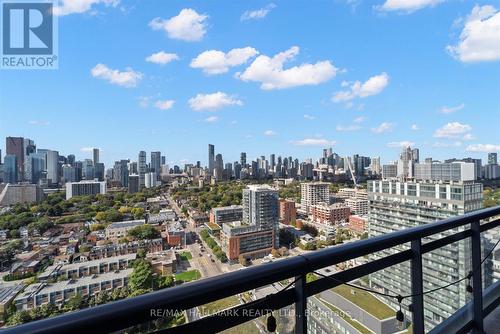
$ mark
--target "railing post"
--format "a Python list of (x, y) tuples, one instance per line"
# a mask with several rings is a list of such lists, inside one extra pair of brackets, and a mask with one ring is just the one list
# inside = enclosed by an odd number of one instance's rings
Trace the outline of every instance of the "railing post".
[(307, 334), (307, 318), (306, 314), (307, 302), (307, 298), (305, 293), (306, 279), (306, 273), (297, 278), (294, 288), (295, 288), (296, 299), (295, 306), (295, 334)]
[(476, 222), (471, 223), (471, 232), (472, 230), (471, 239), (472, 261), (473, 274), (472, 278), (473, 292), (473, 316), (474, 322), (473, 333), (484, 333), (483, 320), (482, 280), (481, 253), (481, 246), (480, 223), (479, 221), (474, 221)]
[(424, 305), (422, 291), (423, 293), (423, 278), (422, 263), (421, 242), (421, 238), (411, 241), (411, 248), (413, 255), (411, 262), (411, 280), (412, 308), (412, 312), (413, 334), (424, 334)]

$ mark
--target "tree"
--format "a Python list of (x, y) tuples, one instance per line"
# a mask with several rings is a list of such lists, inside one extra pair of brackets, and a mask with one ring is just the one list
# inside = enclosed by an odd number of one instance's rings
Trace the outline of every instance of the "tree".
[(136, 207), (131, 209), (131, 214), (133, 215), (134, 219), (140, 219), (144, 218), (145, 211), (143, 208), (139, 207)]
[(84, 305), (84, 300), (81, 294), (76, 294), (68, 299), (68, 300), (64, 305), (64, 310), (69, 311), (73, 311), (81, 309)]
[(29, 312), (25, 310), (15, 312), (8, 320), (7, 323), (10, 326), (14, 326), (22, 324), (28, 322), (32, 320), (31, 316)]
[(151, 225), (147, 224), (143, 224), (145, 225), (140, 225), (135, 227), (128, 231), (128, 235), (136, 239), (142, 240), (147, 239), (154, 239), (160, 237), (160, 233)]
[(149, 289), (152, 287), (153, 273), (152, 266), (148, 261), (144, 260), (139, 260), (135, 262), (133, 271), (129, 278), (129, 286), (133, 294), (139, 290)]
[(173, 286), (174, 284), (174, 278), (172, 275), (168, 275), (166, 276), (160, 276), (158, 279), (158, 287), (161, 289)]

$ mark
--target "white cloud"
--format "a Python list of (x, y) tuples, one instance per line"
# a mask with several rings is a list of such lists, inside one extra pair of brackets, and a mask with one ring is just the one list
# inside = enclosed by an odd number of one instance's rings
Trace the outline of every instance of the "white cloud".
[(212, 116), (205, 118), (204, 122), (205, 121), (206, 122), (213, 123), (218, 121), (219, 119), (219, 117), (217, 116)]
[(446, 106), (441, 107), (440, 112), (446, 114), (448, 114), (456, 112), (463, 109), (465, 106), (465, 104), (464, 103), (458, 104), (460, 105), (450, 107)]
[(419, 130), (419, 126), (416, 124), (412, 124), (411, 126), (411, 130), (415, 131)]
[[(376, 95), (382, 92), (389, 82), (389, 76), (384, 72), (380, 74), (373, 76), (363, 83), (356, 81), (351, 85), (349, 90), (347, 90), (336, 92), (332, 98), (332, 101), (336, 103), (341, 102), (349, 101), (357, 97), (364, 98), (370, 96)], [(345, 85), (342, 87), (346, 87)]]
[(490, 5), (480, 6), (476, 5), (472, 10), (466, 20), (457, 45), (448, 45), (446, 49), (453, 57), (463, 62), (470, 62), (491, 61), (500, 60), (500, 12), (494, 7)]
[(143, 77), (143, 73), (134, 71), (130, 68), (126, 68), (125, 71), (121, 71), (112, 69), (103, 64), (99, 63), (95, 67), (91, 69), (91, 74), (93, 77), (105, 80), (113, 84), (129, 88), (138, 86), (137, 85)]
[(236, 77), (244, 81), (252, 81), (261, 83), (261, 89), (267, 90), (288, 88), (306, 85), (316, 85), (327, 81), (336, 75), (338, 69), (329, 61), (319, 61), (314, 64), (306, 63), (283, 70), (284, 63), (293, 59), (298, 55), (300, 50), (296, 45), (291, 48), (272, 57), (261, 55), (256, 58), (248, 68), (242, 73), (237, 73)]
[(347, 126), (337, 125), (336, 127), (336, 131), (342, 132), (346, 132), (357, 131), (361, 129), (362, 128), (358, 125), (351, 125)]
[(414, 142), (408, 141), (400, 141), (398, 142), (390, 142), (386, 145), (389, 147), (394, 148), (405, 148), (410, 146), (414, 146), (415, 144)]
[(247, 11), (244, 12), (241, 17), (241, 21), (250, 20), (256, 20), (265, 18), (269, 13), (272, 9), (276, 8), (276, 5), (273, 3), (271, 3), (266, 6), (257, 10)]
[(177, 54), (173, 53), (167, 53), (163, 51), (159, 51), (161, 52), (154, 53), (146, 58), (146, 61), (149, 62), (157, 64), (164, 65), (175, 60), (179, 60), (179, 56)]
[(469, 145), (466, 149), (466, 151), (473, 152), (482, 152), (487, 153), (496, 152), (500, 151), (500, 145), (492, 144), (475, 144), (473, 145)]
[(477, 139), (475, 137), (475, 136), (469, 133), (467, 134), (465, 134), (462, 139), (466, 141), (469, 141)]
[(462, 146), (462, 142), (458, 141), (453, 142), (449, 143), (445, 142), (435, 142), (433, 145), (433, 147), (440, 148), (445, 148), (458, 147)]
[(363, 116), (358, 116), (360, 117), (356, 117), (353, 121), (354, 123), (358, 123), (358, 124), (363, 122), (365, 121), (365, 117)]
[(44, 120), (31, 120), (30, 119), (29, 124), (33, 125), (42, 126), (49, 126), (51, 124), (50, 121)]
[(272, 130), (266, 130), (264, 133), (265, 136), (272, 136), (277, 135), (275, 134), (277, 133)]
[(383, 122), (378, 126), (376, 127), (371, 129), (373, 133), (379, 134), (390, 131), (393, 129), (394, 125), (393, 123)]
[(243, 48), (235, 48), (226, 53), (216, 50), (212, 50), (204, 51), (191, 61), (190, 67), (195, 68), (201, 68), (205, 74), (211, 75), (225, 73), (232, 67), (244, 64), (251, 58), (257, 55), (259, 52), (255, 49), (251, 47), (247, 47)]
[(426, 7), (432, 7), (444, 1), (445, 0), (386, 0), (383, 5), (376, 6), (377, 9), (384, 11), (401, 11), (409, 13), (419, 10)]
[(92, 9), (94, 5), (102, 4), (106, 6), (110, 6), (115, 7), (119, 4), (120, 0), (59, 0), (56, 7), (54, 7), (54, 15), (58, 15), (60, 16), (72, 14), (79, 14), (84, 13)]
[(155, 107), (158, 109), (163, 110), (167, 110), (172, 108), (175, 102), (174, 100), (159, 100), (155, 102)]
[[(80, 148), (80, 151), (83, 152), (87, 153), (89, 152), (93, 152), (94, 147), (84, 147)], [(102, 149), (98, 149), (101, 151), (102, 153)]]
[(194, 97), (190, 98), (188, 102), (191, 108), (196, 111), (202, 111), (206, 110), (210, 111), (214, 111), (226, 106), (236, 105), (240, 106), (244, 105), (242, 101), (234, 97), (222, 92), (218, 92), (210, 94), (198, 94)]
[(448, 123), (446, 124), (442, 127), (436, 130), (435, 134), (434, 132), (434, 137), (441, 138), (456, 138), (467, 133), (468, 132), (472, 129), (470, 125), (466, 124), (462, 124), (458, 122), (451, 122), (453, 123)]
[(308, 120), (312, 120), (316, 119), (316, 117), (312, 115), (308, 114), (304, 114), (304, 119)]
[(331, 146), (336, 144), (336, 142), (334, 141), (330, 141), (325, 139), (315, 138), (308, 138), (304, 139), (295, 141), (291, 141), (291, 145), (292, 144), (296, 146)]
[(207, 24), (206, 21), (209, 15), (199, 14), (193, 9), (188, 8), (186, 9), (182, 9), (178, 15), (168, 19), (163, 19), (159, 17), (152, 20), (148, 25), (154, 30), (164, 30), (167, 34), (169, 38), (187, 41), (201, 41), (206, 33)]

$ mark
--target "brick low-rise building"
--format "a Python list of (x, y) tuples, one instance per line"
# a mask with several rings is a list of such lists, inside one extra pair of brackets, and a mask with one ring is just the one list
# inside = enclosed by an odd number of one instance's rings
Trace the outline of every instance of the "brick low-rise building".
[(350, 214), (350, 208), (346, 205), (342, 203), (336, 203), (331, 205), (324, 203), (320, 203), (311, 207), (311, 215), (312, 220), (319, 223), (324, 224), (334, 225), (348, 222)]
[(278, 247), (274, 243), (275, 238), (274, 234), (274, 230), (260, 230), (254, 226), (245, 225), (240, 222), (235, 222), (224, 224), (221, 235), (222, 248), (226, 250), (226, 254), (229, 260), (238, 260), (240, 255), (246, 258), (256, 258), (264, 256), (270, 253), (274, 247)]
[(291, 200), (284, 199), (280, 199), (279, 201), (280, 223), (284, 224), (289, 225), (296, 222), (296, 214), (297, 216), (295, 201)]
[(358, 216), (356, 215), (351, 215), (349, 218), (349, 229), (350, 229), (354, 232), (359, 233), (363, 233), (367, 231), (368, 222), (367, 218)]

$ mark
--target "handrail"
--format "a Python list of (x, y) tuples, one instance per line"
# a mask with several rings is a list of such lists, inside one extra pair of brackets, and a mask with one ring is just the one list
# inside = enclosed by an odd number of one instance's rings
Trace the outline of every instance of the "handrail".
[(155, 319), (150, 310), (155, 309), (176, 310), (181, 311), (210, 302), (292, 277), (304, 275), (309, 272), (396, 246), (498, 215), (500, 215), (500, 206), (484, 209), (463, 215), (387, 234), (289, 258), (189, 283), (179, 286), (153, 292), (147, 294), (41, 320), (6, 329), (4, 333), (12, 334), (49, 333), (54, 334), (58, 333), (79, 332), (106, 333), (122, 329), (151, 320)]

